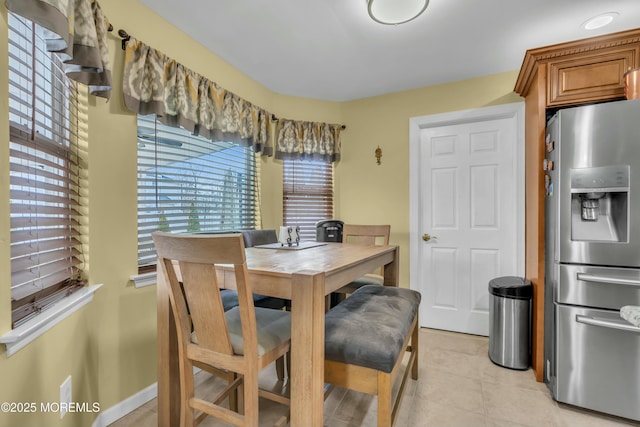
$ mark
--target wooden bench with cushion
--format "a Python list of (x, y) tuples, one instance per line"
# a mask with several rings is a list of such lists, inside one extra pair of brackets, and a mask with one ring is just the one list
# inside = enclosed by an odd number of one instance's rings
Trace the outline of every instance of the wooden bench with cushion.
[[(362, 287), (327, 313), (325, 319), (325, 382), (334, 385), (378, 396), (378, 427), (389, 427), (395, 423), (409, 372), (415, 381), (418, 377), (418, 310), (421, 297), (418, 292), (404, 288), (371, 285)], [(409, 353), (408, 361), (395, 398), (392, 394), (394, 382), (401, 370), (405, 352)]]

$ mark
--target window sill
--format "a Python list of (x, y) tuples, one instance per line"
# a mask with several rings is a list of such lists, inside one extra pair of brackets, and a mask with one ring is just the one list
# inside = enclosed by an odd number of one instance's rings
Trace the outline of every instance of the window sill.
[(57, 324), (85, 305), (92, 301), (93, 295), (103, 284), (96, 284), (98, 285), (89, 286), (75, 292), (69, 296), (61, 300), (29, 321), (0, 337), (0, 343), (5, 344), (7, 357), (12, 355), (43, 334)]
[(136, 288), (140, 288), (157, 284), (157, 271), (146, 273), (130, 276), (130, 280), (133, 281)]

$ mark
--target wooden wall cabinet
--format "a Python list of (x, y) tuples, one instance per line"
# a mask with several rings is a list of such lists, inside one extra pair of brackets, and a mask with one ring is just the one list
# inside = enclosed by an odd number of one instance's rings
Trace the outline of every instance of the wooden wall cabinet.
[(547, 90), (547, 107), (554, 107), (615, 99), (624, 97), (624, 82), (623, 75), (628, 69), (633, 68), (637, 65), (636, 58), (640, 57), (640, 45), (634, 46), (615, 47), (608, 49), (604, 52), (589, 52), (562, 60), (550, 61), (548, 65), (548, 74), (549, 84)]
[(624, 84), (623, 75), (627, 70), (640, 67), (640, 29), (626, 31), (529, 50), (526, 52), (514, 91), (525, 98), (525, 165), (525, 202), (526, 206), (525, 231), (526, 248), (525, 275), (533, 283), (532, 367), (538, 381), (543, 381), (544, 363), (543, 339), (544, 335), (544, 206), (545, 200), (543, 163), (547, 111), (563, 107), (624, 99)]

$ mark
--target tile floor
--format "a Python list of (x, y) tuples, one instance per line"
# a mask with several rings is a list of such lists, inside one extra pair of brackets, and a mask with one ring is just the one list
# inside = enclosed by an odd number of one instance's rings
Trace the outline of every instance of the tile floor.
[[(409, 380), (396, 426), (403, 427), (583, 427), (640, 426), (628, 420), (608, 416), (553, 402), (545, 385), (536, 382), (532, 371), (515, 371), (496, 366), (488, 359), (488, 338), (428, 329), (420, 331), (419, 381)], [(356, 392), (336, 388), (325, 401), (325, 427), (337, 427), (376, 426), (376, 398)], [(149, 427), (157, 425), (156, 404), (155, 399), (110, 425), (110, 427)], [(286, 411), (286, 407), (261, 399), (261, 426), (272, 426)], [(206, 394), (220, 385), (220, 380), (201, 372), (198, 376), (198, 393)], [(275, 369), (269, 367), (264, 370), (260, 380), (263, 386), (276, 384)], [(227, 426), (209, 417), (200, 425), (204, 427)]]

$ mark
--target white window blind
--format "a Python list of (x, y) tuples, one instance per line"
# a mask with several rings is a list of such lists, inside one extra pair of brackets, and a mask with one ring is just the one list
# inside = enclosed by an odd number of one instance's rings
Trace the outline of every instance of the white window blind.
[(156, 230), (176, 232), (208, 232), (237, 231), (255, 228), (258, 216), (257, 186), (258, 178), (254, 149), (227, 142), (213, 142), (205, 138), (192, 135), (184, 129), (166, 126), (155, 120), (155, 116), (138, 116), (138, 265), (143, 269), (156, 263), (157, 257), (151, 235)]
[(333, 168), (332, 163), (314, 161), (292, 160), (284, 160), (283, 173), (283, 221), (285, 226), (300, 226), (301, 240), (315, 240), (316, 234), (316, 223), (321, 220), (333, 218)]
[(57, 55), (47, 52), (42, 29), (24, 18), (8, 13), (9, 37), (9, 59), (10, 188), (11, 272), (12, 323), (15, 328), (50, 305), (82, 286), (79, 276), (83, 262), (79, 237), (79, 181), (79, 166), (77, 88), (64, 74), (62, 64)]

